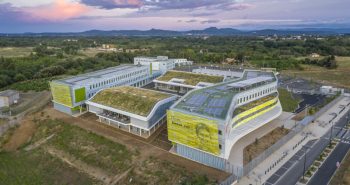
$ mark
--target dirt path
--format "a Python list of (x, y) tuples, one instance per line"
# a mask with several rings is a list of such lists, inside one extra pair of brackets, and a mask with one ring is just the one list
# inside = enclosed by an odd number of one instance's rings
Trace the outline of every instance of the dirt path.
[(37, 148), (48, 141), (49, 140), (53, 137), (54, 137), (55, 134), (53, 134), (45, 138), (43, 138), (33, 144), (28, 146), (23, 150), (28, 151), (29, 151)]
[(112, 178), (108, 176), (106, 172), (101, 169), (87, 164), (79, 160), (68, 154), (63, 151), (56, 149), (52, 147), (46, 147), (46, 151), (53, 156), (58, 158), (64, 162), (77, 169), (86, 173), (94, 178), (95, 178), (99, 180), (105, 184), (109, 184), (112, 182)]
[(12, 135), (10, 139), (3, 147), (5, 151), (14, 151), (16, 150), (22, 145), (29, 141), (32, 136), (36, 130), (36, 126), (34, 122), (33, 122), (29, 119), (25, 119), (27, 120), (23, 120), (23, 121), (19, 128), (15, 130), (14, 134)]
[(133, 150), (137, 149), (141, 154), (137, 160), (142, 161), (147, 159), (151, 156), (164, 160), (183, 167), (187, 170), (191, 172), (197, 173), (204, 174), (213, 179), (220, 181), (226, 179), (229, 175), (228, 173), (203, 165), (173, 154), (168, 151), (150, 144), (149, 142), (153, 141), (152, 139), (148, 140), (143, 139), (139, 137), (126, 133), (125, 132), (108, 126), (100, 123), (94, 120), (84, 119), (80, 118), (76, 118), (65, 114), (55, 110), (51, 107), (47, 107), (45, 110), (45, 114), (51, 116), (51, 118), (58, 119), (62, 120), (68, 123), (71, 123), (80, 127), (84, 129), (105, 137), (115, 142), (125, 145), (129, 149)]

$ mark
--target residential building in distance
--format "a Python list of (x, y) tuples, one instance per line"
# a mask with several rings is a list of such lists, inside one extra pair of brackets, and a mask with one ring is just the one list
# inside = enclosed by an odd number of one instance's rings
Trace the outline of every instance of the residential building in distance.
[(20, 97), (19, 94), (19, 92), (14, 90), (7, 90), (0, 92), (0, 108), (4, 107), (8, 107), (12, 105), (13, 104), (17, 103)]
[(203, 74), (199, 74), (188, 72), (170, 70), (172, 71), (168, 71), (163, 75), (153, 80), (155, 89), (183, 95), (190, 91), (190, 90), (195, 89), (211, 86), (215, 84), (223, 82), (224, 78), (224, 77), (220, 76), (216, 76)]
[(145, 85), (151, 82), (155, 78), (161, 74), (159, 73), (153, 73), (150, 66), (134, 65), (119, 65), (121, 66), (113, 67), (88, 73), (76, 76), (52, 81), (50, 84), (51, 92), (52, 92), (54, 108), (62, 112), (73, 115), (74, 114), (80, 113), (86, 109), (85, 102), (99, 91), (106, 88), (121, 86), (131, 86), (140, 87)]
[(191, 61), (186, 60), (188, 59), (170, 59), (166, 56), (149, 57), (145, 57), (139, 56), (141, 57), (135, 57), (134, 60), (134, 64), (137, 65), (143, 65), (150, 66), (153, 71), (159, 71), (163, 74), (167, 71), (173, 69), (177, 66), (187, 65), (191, 65), (194, 63)]
[(110, 88), (99, 91), (91, 99), (86, 102), (88, 111), (94, 113), (98, 117), (100, 122), (113, 126), (131, 133), (146, 137), (150, 136), (159, 126), (166, 122), (166, 110), (177, 100), (177, 96), (171, 94), (145, 89), (127, 86), (122, 86), (118, 87)]
[[(179, 155), (209, 166), (223, 170), (229, 170), (237, 176), (242, 176), (244, 164), (243, 159), (243, 148), (248, 145), (254, 142), (237, 145), (240, 140), (245, 140), (246, 136), (253, 135), (252, 138), (257, 138), (262, 136), (257, 131), (267, 124), (281, 115), (282, 109), (278, 98), (277, 83), (277, 78), (273, 72), (267, 72), (251, 70), (245, 70), (241, 78), (194, 90), (189, 92), (175, 103), (170, 109), (167, 114), (168, 139), (173, 143), (173, 150)], [(268, 128), (272, 130), (275, 128)]]

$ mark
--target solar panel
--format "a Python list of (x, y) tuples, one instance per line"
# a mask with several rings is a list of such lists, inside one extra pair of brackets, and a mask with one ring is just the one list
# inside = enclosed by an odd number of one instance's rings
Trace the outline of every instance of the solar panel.
[(204, 93), (212, 94), (218, 91), (214, 90), (215, 89), (208, 89), (204, 91), (206, 92)]
[(189, 99), (186, 101), (186, 104), (188, 104), (192, 106), (199, 106), (203, 105), (205, 101), (206, 101), (208, 96), (200, 94), (196, 94), (194, 95)]
[(208, 107), (210, 108), (206, 108), (204, 111), (208, 114), (216, 116), (220, 116), (222, 113), (224, 109), (222, 108), (216, 108)]
[(211, 99), (208, 104), (209, 107), (223, 107), (225, 106), (227, 101), (226, 100), (225, 98), (213, 98), (215, 99)]

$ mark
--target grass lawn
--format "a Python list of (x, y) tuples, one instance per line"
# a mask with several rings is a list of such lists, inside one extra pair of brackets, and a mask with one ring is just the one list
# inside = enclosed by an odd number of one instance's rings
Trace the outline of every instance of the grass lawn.
[(117, 87), (103, 90), (94, 97), (91, 101), (100, 104), (108, 106), (137, 114), (143, 116), (147, 116), (151, 111), (157, 102), (170, 97), (171, 95), (164, 93), (150, 90), (131, 87), (127, 86)]
[(279, 99), (282, 106), (283, 111), (288, 112), (293, 112), (294, 110), (298, 108), (298, 104), (300, 100), (296, 98), (293, 97), (292, 94), (285, 89), (280, 88), (278, 89), (279, 95)]
[(336, 57), (338, 67), (335, 69), (328, 69), (316, 66), (308, 65), (302, 65), (304, 69), (303, 71), (297, 70), (290, 70), (282, 71), (282, 74), (295, 77), (299, 77), (310, 80), (318, 82), (327, 84), (332, 85), (349, 88), (350, 86), (350, 74), (349, 76), (350, 68), (350, 57)]
[[(103, 182), (91, 177), (86, 173), (81, 171), (75, 166), (68, 165), (65, 161), (49, 152), (48, 148), (53, 148), (74, 157), (74, 160), (67, 158), (70, 162), (81, 161), (90, 166), (103, 170), (110, 178), (120, 174), (120, 179), (118, 184), (157, 184), (161, 185), (174, 184), (217, 184), (210, 180), (205, 176), (189, 171), (182, 167), (172, 163), (152, 157), (142, 158), (143, 154), (136, 151), (136, 149), (131, 151), (124, 145), (114, 142), (108, 139), (62, 121), (49, 119), (42, 115), (41, 120), (37, 119), (33, 120), (37, 126), (36, 131), (28, 143), (24, 144), (15, 152), (0, 152), (0, 184), (13, 185), (27, 185), (48, 184), (52, 185), (71, 184), (78, 185), (103, 184)], [(28, 151), (23, 150), (28, 146), (52, 135), (55, 134), (51, 139), (42, 144), (38, 148)], [(0, 143), (7, 141), (9, 137), (1, 137)], [(14, 129), (8, 134), (10, 136)]]
[(257, 140), (246, 147), (244, 149), (243, 154), (244, 158), (243, 160), (244, 164), (247, 164), (252, 160), (258, 156), (263, 152), (274, 144), (284, 136), (288, 134), (289, 132), (289, 130), (281, 127), (278, 127)]
[(68, 124), (58, 120), (45, 120), (41, 121), (36, 133), (33, 138), (31, 142), (32, 143), (41, 139), (49, 136), (52, 134), (56, 134), (47, 144), (65, 152), (86, 163), (93, 166), (97, 166), (103, 169), (107, 172), (113, 175), (117, 174), (123, 171), (131, 166), (131, 162), (134, 152), (129, 151), (126, 146), (116, 143), (105, 138), (92, 133), (70, 124)]
[(0, 184), (13, 185), (35, 185), (42, 184), (59, 185), (66, 184), (85, 185), (102, 184), (97, 181), (91, 178), (85, 174), (80, 172), (75, 169), (70, 167), (57, 158), (53, 157), (42, 149), (39, 149), (34, 151), (28, 152), (20, 151), (22, 152), (13, 152), (9, 153), (5, 152), (0, 152)]
[(29, 56), (32, 51), (33, 48), (31, 47), (0, 47), (0, 56), (7, 57), (22, 57)]
[(7, 121), (7, 120), (0, 118), (0, 126), (6, 123)]
[(150, 158), (142, 162), (141, 166), (133, 169), (127, 174), (126, 178), (123, 179), (120, 184), (139, 185), (157, 184), (158, 185), (168, 185), (170, 181), (174, 183), (173, 184), (194, 185), (217, 184), (217, 183), (208, 181), (208, 177), (197, 174), (190, 173), (183, 168), (175, 165), (171, 163), (165, 161), (161, 161), (155, 158), (151, 157)]
[(196, 74), (187, 72), (175, 71), (169, 71), (162, 76), (156, 79), (158, 80), (167, 82), (174, 78), (182, 79), (186, 80), (184, 82), (184, 84), (191, 85), (195, 86), (196, 85), (200, 82), (214, 83), (218, 83), (223, 81), (223, 77), (218, 76), (214, 76), (201, 74)]

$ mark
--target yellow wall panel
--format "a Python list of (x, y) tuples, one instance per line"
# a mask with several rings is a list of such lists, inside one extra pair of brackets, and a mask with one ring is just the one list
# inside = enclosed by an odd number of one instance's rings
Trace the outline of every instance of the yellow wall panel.
[(239, 114), (233, 118), (233, 122), (234, 122), (250, 114), (260, 110), (261, 109), (262, 109), (276, 102), (277, 100), (278, 102), (278, 97), (277, 97), (273, 99), (268, 101), (253, 108), (243, 112)]
[(183, 144), (191, 147), (211, 153), (216, 155), (220, 154), (219, 146), (217, 122), (216, 121), (203, 118), (191, 115), (173, 111), (168, 110), (167, 115), (168, 137), (170, 141)]
[(67, 106), (72, 107), (72, 99), (70, 89), (71, 88), (67, 85), (61, 84), (53, 82), (51, 83), (50, 84), (51, 90), (53, 98), (54, 101), (56, 102)]

